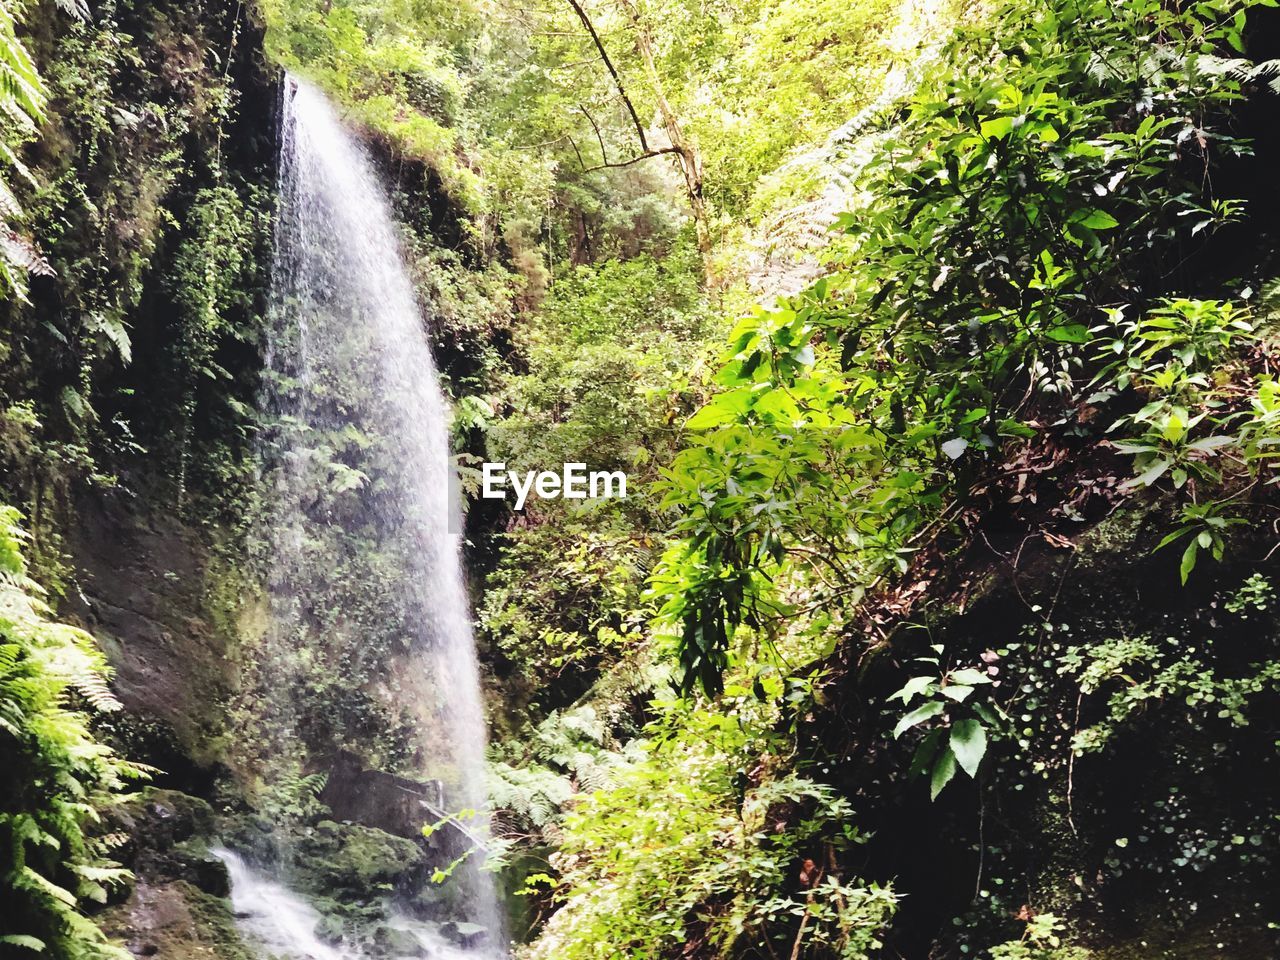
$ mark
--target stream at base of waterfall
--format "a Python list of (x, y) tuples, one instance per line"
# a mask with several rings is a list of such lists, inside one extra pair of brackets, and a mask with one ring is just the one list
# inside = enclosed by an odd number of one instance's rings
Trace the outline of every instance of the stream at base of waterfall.
[[(317, 932), (321, 919), (319, 911), (300, 896), (266, 874), (249, 866), (241, 856), (225, 848), (215, 848), (211, 851), (226, 864), (231, 882), (231, 899), (238, 926), (251, 948), (260, 951), (264, 957), (287, 958), (291, 960), (363, 960), (363, 953), (321, 940)], [(458, 947), (444, 940), (434, 925), (423, 923), (402, 915), (393, 914), (390, 926), (415, 941), (419, 948), (417, 956), (425, 960), (476, 960), (485, 954)]]

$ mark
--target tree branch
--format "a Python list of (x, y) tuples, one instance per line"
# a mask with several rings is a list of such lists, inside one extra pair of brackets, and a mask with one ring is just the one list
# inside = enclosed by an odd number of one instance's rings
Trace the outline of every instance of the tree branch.
[(583, 106), (579, 105), (581, 112), (586, 116), (594, 130), (601, 150), (602, 159), (602, 163), (606, 165), (610, 163), (605, 145), (599, 128), (591, 114)]
[(664, 147), (662, 148), (654, 149), (624, 161), (618, 162), (604, 163), (582, 169), (583, 173), (609, 168), (620, 168), (627, 167), (647, 159), (667, 154), (678, 154), (682, 152), (676, 147)]
[[(635, 126), (642, 149), (648, 154), (650, 151), (643, 125), (633, 104), (625, 90), (618, 72), (607, 52), (600, 37), (586, 12), (577, 0), (567, 0), (589, 33), (604, 63), (607, 68)], [(638, 157), (637, 160), (645, 157)]]

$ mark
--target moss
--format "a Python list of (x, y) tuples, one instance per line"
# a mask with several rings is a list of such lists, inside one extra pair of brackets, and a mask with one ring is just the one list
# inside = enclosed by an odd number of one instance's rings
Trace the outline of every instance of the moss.
[(1087, 569), (1130, 559), (1136, 554), (1145, 554), (1168, 529), (1167, 506), (1161, 499), (1149, 496), (1128, 501), (1102, 520), (1090, 527), (1077, 541), (1076, 550), (1079, 565)]
[(296, 840), (293, 881), (300, 889), (341, 900), (366, 899), (408, 883), (426, 869), (426, 855), (417, 843), (377, 829), (356, 824), (340, 824), (333, 821), (322, 821)]

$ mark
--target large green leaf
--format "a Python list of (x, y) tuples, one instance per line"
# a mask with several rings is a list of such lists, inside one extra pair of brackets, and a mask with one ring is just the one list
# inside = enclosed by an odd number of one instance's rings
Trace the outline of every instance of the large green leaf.
[(975, 777), (980, 763), (987, 749), (987, 741), (985, 729), (979, 720), (973, 719), (964, 719), (953, 724), (949, 743), (951, 750), (959, 764), (970, 777)]
[(932, 772), (930, 790), (931, 800), (935, 800), (941, 791), (954, 776), (956, 768), (956, 760), (951, 750), (945, 748), (940, 751)]

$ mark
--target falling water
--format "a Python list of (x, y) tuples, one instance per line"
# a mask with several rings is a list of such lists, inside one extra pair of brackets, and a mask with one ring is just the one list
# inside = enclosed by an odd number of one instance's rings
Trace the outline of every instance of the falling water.
[[(370, 157), (343, 127), (321, 92), (292, 77), (286, 83), (281, 132), (281, 161), (264, 404), (270, 424), (262, 439), (270, 610), (254, 697), (272, 702), (261, 732), (263, 767), (281, 769), (308, 737), (328, 737), (330, 746), (353, 747), (421, 780), (439, 781), (448, 810), (482, 809), (485, 736), (475, 651), (463, 578), (448, 437), (448, 413), (386, 196)], [(485, 926), (497, 942), (500, 925), (490, 877), (475, 869), (475, 854), (454, 875), (465, 894), (465, 919)], [(400, 741), (362, 744), (369, 722), (346, 719), (343, 710), (363, 718), (372, 704), (399, 723)], [(335, 705), (321, 721), (311, 714), (317, 682)], [(285, 955), (330, 960), (312, 944), (298, 942)], [(467, 835), (484, 835), (485, 824), (471, 821)], [(239, 868), (239, 884), (250, 880)]]
[(212, 852), (226, 864), (231, 883), (232, 906), (239, 920), (239, 926), (253, 944), (271, 954), (303, 958), (307, 960), (344, 960), (342, 951), (319, 940), (315, 932), (320, 916), (317, 910), (283, 886), (249, 867), (241, 857), (223, 848), (214, 848)]

